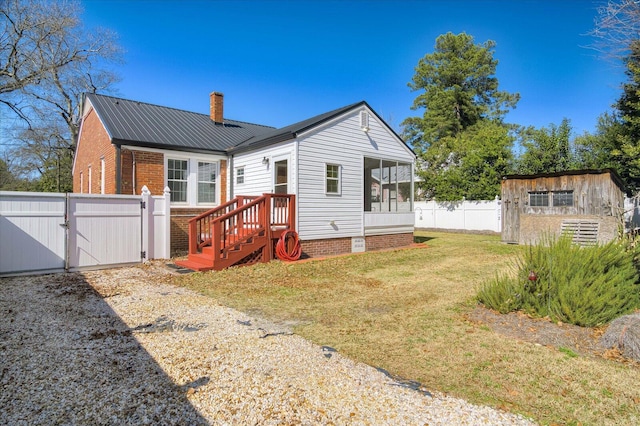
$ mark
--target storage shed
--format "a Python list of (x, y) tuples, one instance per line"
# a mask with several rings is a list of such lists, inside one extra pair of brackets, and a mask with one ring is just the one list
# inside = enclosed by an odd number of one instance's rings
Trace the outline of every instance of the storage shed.
[(529, 175), (509, 175), (502, 178), (502, 242), (534, 245), (547, 232), (558, 235), (564, 232), (572, 233), (576, 242), (585, 244), (604, 243), (614, 239), (622, 222), (624, 199), (623, 184), (616, 172), (610, 169), (601, 170), (579, 170), (545, 174)]

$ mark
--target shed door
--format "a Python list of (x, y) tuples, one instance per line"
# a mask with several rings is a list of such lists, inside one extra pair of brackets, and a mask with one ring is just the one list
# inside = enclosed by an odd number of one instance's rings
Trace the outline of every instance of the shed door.
[(503, 242), (514, 243), (519, 243), (519, 215), (520, 210), (519, 199), (508, 194), (503, 200), (502, 205), (502, 230), (501, 234)]

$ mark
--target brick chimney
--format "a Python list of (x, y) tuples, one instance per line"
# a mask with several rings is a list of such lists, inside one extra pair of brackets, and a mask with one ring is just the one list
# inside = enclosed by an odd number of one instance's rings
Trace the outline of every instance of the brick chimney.
[(214, 122), (221, 123), (223, 122), (223, 97), (224, 97), (223, 93), (217, 92), (212, 92), (210, 95), (210, 117)]

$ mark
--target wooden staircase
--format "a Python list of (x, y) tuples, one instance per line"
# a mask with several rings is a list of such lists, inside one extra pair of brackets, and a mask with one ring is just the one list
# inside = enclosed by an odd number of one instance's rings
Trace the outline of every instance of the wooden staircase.
[(232, 266), (249, 265), (259, 262), (269, 262), (274, 256), (274, 243), (286, 230), (295, 230), (295, 196), (290, 194), (264, 194), (260, 196), (239, 196), (228, 202), (189, 220), (189, 253), (187, 259), (174, 262), (179, 266), (198, 271), (221, 270)]

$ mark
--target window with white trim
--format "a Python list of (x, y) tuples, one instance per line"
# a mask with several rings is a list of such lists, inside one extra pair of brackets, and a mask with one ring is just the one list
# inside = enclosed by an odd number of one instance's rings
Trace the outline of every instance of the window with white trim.
[(171, 191), (171, 203), (177, 206), (191, 207), (204, 206), (210, 207), (215, 205), (219, 202), (220, 194), (219, 163), (217, 159), (204, 155), (202, 156), (185, 157), (177, 156), (165, 156), (165, 173), (166, 185)]
[(216, 187), (216, 172), (217, 166), (215, 163), (198, 161), (198, 168), (197, 177), (198, 181), (197, 202), (200, 203), (214, 203), (216, 199), (216, 195), (215, 191)]
[(412, 166), (410, 163), (405, 163), (392, 160), (387, 160), (376, 158), (370, 158), (364, 157), (364, 180), (365, 184), (364, 203), (364, 210), (367, 212), (380, 212), (384, 213), (395, 212), (409, 212), (413, 211), (413, 198), (412, 189), (413, 185)]
[(326, 181), (326, 186), (325, 186), (327, 194), (340, 194), (340, 166), (335, 164), (326, 164), (326, 175), (325, 173)]
[(188, 167), (188, 161), (179, 159), (168, 159), (167, 164), (167, 184), (171, 192), (171, 202), (178, 202), (187, 203), (187, 189)]
[(245, 181), (245, 168), (243, 167), (238, 167), (236, 170), (236, 184), (243, 184)]

